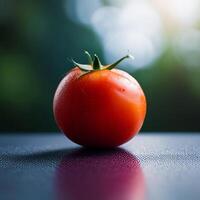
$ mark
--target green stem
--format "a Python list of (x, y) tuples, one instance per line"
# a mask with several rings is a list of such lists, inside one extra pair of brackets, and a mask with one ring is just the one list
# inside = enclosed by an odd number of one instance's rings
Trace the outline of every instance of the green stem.
[(97, 55), (96, 54), (94, 55), (93, 68), (95, 70), (100, 70), (102, 66), (102, 65)]
[(88, 57), (89, 63), (88, 65), (82, 64), (80, 64), (76, 62), (73, 59), (72, 61), (74, 64), (75, 65), (80, 68), (80, 70), (87, 72), (90, 72), (96, 70), (110, 70), (117, 66), (117, 65), (125, 59), (130, 58), (134, 59), (134, 57), (133, 56), (129, 54), (123, 57), (112, 64), (104, 66), (101, 63), (97, 55), (95, 53), (94, 57), (94, 61), (88, 51), (85, 51), (85, 53)]
[(88, 60), (90, 65), (93, 65), (93, 60), (89, 52), (85, 50), (86, 51), (84, 51), (87, 56), (88, 56)]
[(114, 68), (121, 62), (125, 59), (129, 58), (133, 59), (135, 58), (131, 55), (129, 54), (125, 56), (118, 60), (114, 63), (107, 66), (106, 69), (110, 70)]

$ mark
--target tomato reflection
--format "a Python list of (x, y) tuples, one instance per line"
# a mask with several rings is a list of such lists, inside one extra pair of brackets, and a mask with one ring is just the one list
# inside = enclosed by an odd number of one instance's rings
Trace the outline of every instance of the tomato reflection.
[(100, 151), (92, 152), (88, 150), (82, 149), (73, 152), (65, 156), (60, 163), (57, 169), (56, 174), (56, 184), (57, 196), (59, 200), (144, 200), (144, 178), (142, 170), (138, 160), (135, 156), (124, 150), (120, 149), (109, 151)]

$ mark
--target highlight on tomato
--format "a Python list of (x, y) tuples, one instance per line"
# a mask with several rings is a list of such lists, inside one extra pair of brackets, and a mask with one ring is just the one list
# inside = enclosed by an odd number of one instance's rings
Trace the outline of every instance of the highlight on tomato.
[(72, 141), (80, 145), (88, 147), (101, 148), (109, 148), (118, 146), (128, 141), (138, 133), (141, 128), (145, 118), (146, 112), (146, 99), (143, 90), (137, 81), (130, 75), (127, 72), (114, 68), (123, 60), (131, 57), (131, 55), (127, 55), (110, 65), (102, 65), (97, 55), (95, 55), (93, 60), (91, 56), (86, 50), (86, 53), (89, 59), (89, 64), (85, 65), (73, 61), (75, 67), (69, 72), (65, 76), (60, 83), (55, 93), (53, 104), (53, 111), (56, 122), (61, 131)]

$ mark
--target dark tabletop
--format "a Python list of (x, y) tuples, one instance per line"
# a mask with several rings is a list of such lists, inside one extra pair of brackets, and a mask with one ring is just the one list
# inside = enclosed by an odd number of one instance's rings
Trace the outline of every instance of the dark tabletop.
[(122, 147), (111, 150), (100, 151), (96, 150), (91, 151), (80, 147), (72, 143), (62, 134), (40, 134), (5, 134), (0, 136), (0, 200), (35, 200), (39, 199), (44, 200), (110, 200), (140, 200), (144, 199), (151, 200), (193, 200), (200, 199), (200, 134), (187, 134), (140, 134), (131, 141)]

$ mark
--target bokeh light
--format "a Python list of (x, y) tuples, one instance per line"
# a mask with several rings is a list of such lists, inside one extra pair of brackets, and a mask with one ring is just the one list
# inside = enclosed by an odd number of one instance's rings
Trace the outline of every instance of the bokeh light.
[(161, 15), (165, 15), (170, 21), (170, 23), (174, 23), (179, 26), (179, 25), (184, 26), (189, 26), (194, 24), (199, 18), (200, 1), (198, 0), (166, 0), (168, 1), (162, 0), (153, 0), (153, 1), (160, 11), (161, 13)]
[(135, 62), (127, 61), (123, 68), (131, 72), (138, 68), (149, 66), (155, 59), (159, 57), (163, 49), (163, 38), (161, 20), (156, 10), (152, 7), (150, 3), (146, 1), (127, 1), (124, 3), (118, 1), (118, 5), (121, 7), (115, 5), (114, 2), (110, 2), (109, 6), (105, 5), (101, 5), (99, 1), (95, 1), (88, 7), (87, 2), (79, 1), (75, 1), (71, 2), (75, 8), (75, 15), (79, 21), (81, 23), (89, 25), (99, 36), (101, 38), (105, 56), (106, 62), (110, 63), (122, 56), (128, 53), (132, 53), (135, 58)]
[[(124, 65), (128, 71), (132, 71), (136, 68), (144, 67), (148, 66), (160, 55), (162, 47), (162, 30), (159, 16), (147, 2), (142, 1), (132, 2), (128, 3), (124, 6), (114, 11), (113, 6), (109, 9), (104, 7), (104, 14), (97, 11), (98, 18), (94, 12), (93, 21), (93, 26), (102, 39), (104, 48), (105, 58), (109, 63), (127, 53), (127, 51), (133, 54), (135, 58), (135, 62), (129, 61)], [(113, 17), (109, 19), (110, 13)], [(112, 14), (112, 11), (116, 12)], [(103, 8), (100, 9), (103, 10)]]
[(64, 5), (66, 12), (67, 16), (73, 21), (77, 23), (81, 23), (87, 25), (89, 25), (91, 22), (91, 18), (95, 10), (102, 6), (101, 0), (86, 0), (82, 1), (78, 0), (66, 0)]
[(184, 66), (188, 68), (195, 67), (199, 67), (200, 65), (200, 31), (196, 29), (192, 29), (188, 30), (185, 30), (176, 35), (173, 42), (174, 48), (175, 53), (180, 61)]

